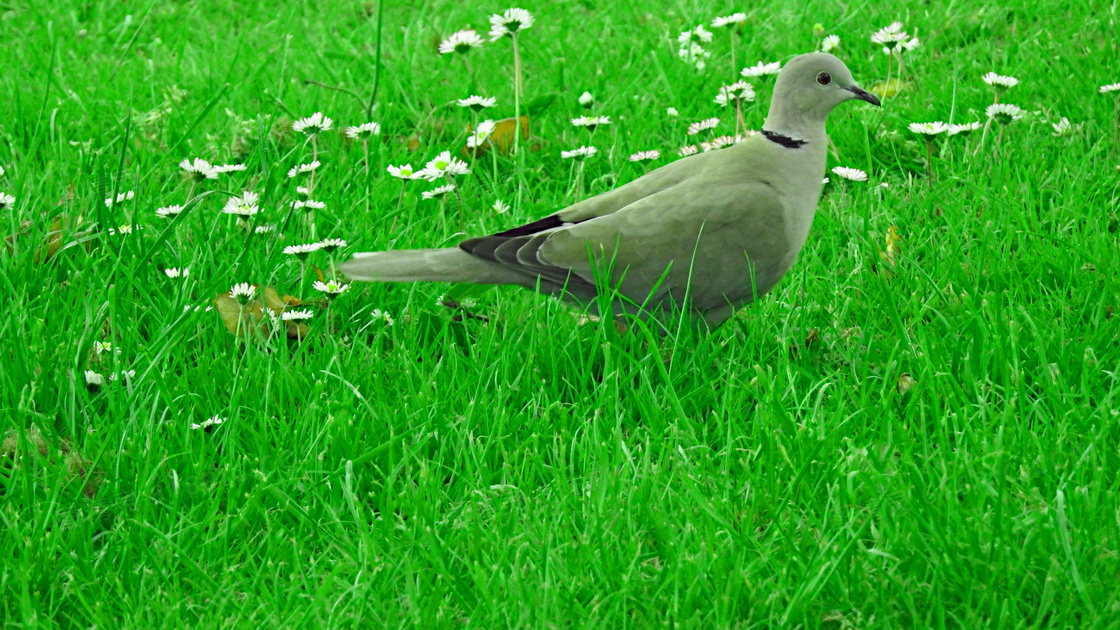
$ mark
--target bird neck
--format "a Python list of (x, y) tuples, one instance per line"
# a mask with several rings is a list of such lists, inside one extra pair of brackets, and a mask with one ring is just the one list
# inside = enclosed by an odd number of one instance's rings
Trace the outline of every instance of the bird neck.
[(790, 111), (795, 108), (785, 108), (781, 111), (776, 111), (772, 106), (762, 128), (763, 135), (780, 145), (789, 148), (799, 148), (803, 146), (822, 143), (826, 140), (825, 130), (823, 122), (812, 121)]

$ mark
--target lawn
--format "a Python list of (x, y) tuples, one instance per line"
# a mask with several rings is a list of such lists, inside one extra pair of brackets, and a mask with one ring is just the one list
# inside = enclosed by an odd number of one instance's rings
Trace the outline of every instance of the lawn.
[[(15, 2), (0, 5), (0, 245), (0, 625), (6, 628), (503, 628), (1120, 628), (1120, 91), (1101, 91), (1120, 80), (1116, 6), (1048, 1), (1008, 8), (967, 0), (900, 12), (887, 3), (554, 2), (522, 5), (536, 20), (518, 33), (524, 96), (515, 100), (513, 39), (487, 37), (498, 4), (191, 0), (163, 2)], [(735, 134), (735, 112), (714, 99), (744, 68), (818, 49), (829, 34), (860, 85), (886, 92), (882, 108), (847, 103), (831, 115), (829, 166), (862, 170), (865, 182), (830, 173), (807, 246), (779, 286), (714, 331), (631, 320), (591, 322), (578, 309), (522, 289), (422, 284), (352, 284), (335, 297), (321, 290), (352, 252), (441, 246), (520, 225), (678, 159), (680, 148)], [(422, 168), (446, 150), (472, 172), (432, 182), (394, 178), (388, 167)], [(514, 154), (510, 119), (478, 153), (462, 150), (478, 121), (509, 119), (519, 110), (530, 123)], [(919, 45), (887, 56), (870, 36), (897, 20)], [(774, 79), (751, 78), (757, 97), (742, 107), (747, 129), (761, 128)], [(486, 41), (468, 54), (439, 54), (440, 42), (469, 27)], [(919, 135), (911, 122), (981, 123), (971, 133)], [(678, 35), (703, 24), (714, 35), (682, 57)], [(194, 179), (179, 164), (196, 158), (235, 169)], [(985, 113), (996, 98), (1023, 110), (1005, 124)], [(318, 111), (333, 123), (316, 135), (292, 127)], [(476, 113), (456, 102), (471, 95), (496, 98), (496, 106)], [(980, 78), (991, 71), (1020, 81), (999, 91)], [(268, 305), (290, 318), (272, 323), (258, 305), (268, 286)], [(711, 20), (743, 10), (746, 20), (716, 29)], [(378, 132), (352, 139), (345, 129), (372, 121)], [(594, 129), (570, 123), (582, 115), (610, 117)], [(716, 128), (688, 136), (689, 125), (715, 117)], [(242, 282), (254, 294), (239, 304), (230, 289)], [(422, 194), (450, 182), (455, 189), (432, 200)], [(586, 145), (598, 151), (582, 159), (561, 156)], [(284, 249), (339, 238), (303, 254)], [(661, 155), (645, 163), (627, 157), (649, 149)]]

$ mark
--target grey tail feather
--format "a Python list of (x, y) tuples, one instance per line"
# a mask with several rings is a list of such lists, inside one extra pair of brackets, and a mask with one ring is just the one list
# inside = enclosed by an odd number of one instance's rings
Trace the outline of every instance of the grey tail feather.
[(352, 280), (364, 281), (401, 282), (429, 281), (486, 284), (523, 284), (527, 282), (526, 275), (497, 264), (477, 258), (457, 248), (425, 249), (358, 253), (351, 259), (340, 266), (341, 271)]

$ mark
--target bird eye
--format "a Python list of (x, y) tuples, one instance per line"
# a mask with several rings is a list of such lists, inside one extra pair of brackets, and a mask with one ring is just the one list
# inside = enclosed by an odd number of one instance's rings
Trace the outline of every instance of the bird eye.
[(816, 78), (817, 82), (821, 85), (828, 85), (831, 83), (832, 79), (831, 75), (826, 72), (820, 72)]

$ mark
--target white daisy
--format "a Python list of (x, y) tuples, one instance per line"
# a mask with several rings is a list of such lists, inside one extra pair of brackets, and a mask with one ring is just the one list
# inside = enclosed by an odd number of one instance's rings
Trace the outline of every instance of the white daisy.
[(492, 206), (492, 210), (497, 214), (503, 214), (509, 211), (510, 206), (499, 199), (500, 200), (496, 200)]
[(456, 53), (465, 54), (469, 52), (474, 48), (482, 47), (484, 42), (474, 29), (466, 29), (454, 33), (439, 44), (439, 54), (446, 54)]
[(106, 206), (109, 207), (122, 203), (127, 200), (132, 200), (135, 195), (134, 191), (130, 191), (119, 193), (116, 197), (115, 201), (111, 197), (104, 200)]
[(230, 296), (242, 304), (253, 298), (256, 292), (256, 287), (246, 282), (234, 284), (229, 293)]
[(1020, 108), (1014, 105), (1006, 103), (994, 103), (986, 108), (985, 112), (988, 117), (995, 120), (1002, 125), (1008, 124), (1023, 117), (1024, 111)]
[(713, 138), (709, 143), (702, 143), (707, 145), (703, 150), (715, 150), (741, 142), (743, 138), (739, 136), (724, 135)]
[(1072, 132), (1072, 126), (1068, 118), (1062, 117), (1058, 123), (1052, 123), (1053, 131), (1053, 136), (1065, 136)]
[(870, 41), (874, 44), (884, 46), (889, 52), (910, 39), (908, 34), (902, 30), (902, 23), (896, 21), (890, 25), (876, 32), (870, 37)]
[(710, 51), (705, 50), (700, 44), (693, 42), (682, 46), (678, 51), (678, 57), (688, 63), (693, 65), (697, 71), (703, 71), (706, 66), (706, 61), (711, 55)]
[(318, 210), (325, 209), (326, 205), (324, 202), (315, 200), (298, 200), (291, 203), (292, 208), (297, 210), (302, 209), (311, 209)]
[(114, 348), (112, 342), (94, 341), (93, 348), (94, 352), (98, 355), (112, 353), (117, 355), (121, 352), (119, 348)]
[(384, 322), (386, 326), (391, 326), (395, 323), (392, 317), (386, 312), (380, 309), (376, 308), (370, 312), (371, 319), (380, 320)]
[(259, 225), (254, 227), (254, 234), (267, 234), (272, 232), (276, 229), (274, 225)]
[(301, 174), (310, 172), (315, 170), (321, 166), (320, 160), (315, 160), (306, 164), (301, 164), (292, 168), (288, 172), (288, 177), (293, 178)]
[(1019, 80), (1016, 77), (999, 75), (994, 72), (988, 72), (980, 78), (987, 84), (991, 86), (1004, 89), (1008, 89), (1019, 84)]
[(682, 32), (678, 35), (677, 42), (683, 47), (693, 43), (701, 44), (711, 42), (713, 37), (712, 33), (700, 25), (691, 30)]
[(454, 191), (456, 187), (452, 184), (447, 184), (422, 193), (422, 199), (427, 200), (441, 198), (445, 195)]
[(722, 86), (714, 100), (715, 103), (725, 107), (736, 101), (745, 102), (750, 102), (754, 101), (756, 95), (752, 85), (745, 81), (738, 81), (730, 85)]
[(110, 373), (109, 378), (110, 382), (114, 382), (123, 379), (130, 380), (134, 379), (136, 374), (135, 370), (130, 369), (128, 370), (123, 370), (118, 373)]
[(831, 172), (845, 179), (860, 182), (866, 182), (868, 179), (868, 174), (864, 171), (854, 168), (839, 166), (832, 168)]
[(391, 165), (387, 167), (387, 172), (392, 176), (404, 180), (418, 179), (418, 175), (413, 170), (410, 164), (405, 164), (400, 166), (395, 166)]
[[(125, 223), (127, 224), (122, 224), (115, 228), (109, 228), (107, 232), (111, 235), (127, 235), (133, 233), (134, 229), (132, 223)], [(141, 230), (144, 226), (136, 226), (135, 230)]]
[(443, 151), (427, 163), (424, 169), (417, 173), (417, 175), (431, 181), (438, 179), (445, 176), (449, 177), (469, 174), (470, 170), (467, 164), (461, 160), (451, 156), (449, 151)]
[(746, 21), (747, 17), (746, 13), (741, 12), (737, 12), (730, 15), (722, 17), (718, 17), (713, 20), (711, 24), (711, 28), (718, 28), (734, 26), (742, 23)]
[(668, 107), (666, 110), (666, 115), (670, 117), (678, 117), (679, 113), (677, 109), (673, 107)]
[(1120, 91), (1120, 83), (1111, 83), (1113, 84), (1102, 85), (1099, 89), (1099, 93), (1108, 93), (1113, 92)]
[(234, 172), (242, 172), (247, 170), (247, 166), (243, 164), (225, 164), (221, 165), (217, 165), (213, 166), (214, 171), (219, 174)]
[(320, 248), (329, 253), (331, 253), (337, 249), (342, 248), (347, 246), (347, 241), (339, 238), (322, 239), (318, 244)]
[(922, 135), (933, 136), (949, 131), (949, 125), (940, 121), (933, 121), (935, 122), (910, 123), (908, 127), (911, 132)]
[(578, 127), (587, 127), (589, 131), (594, 131), (597, 126), (607, 125), (611, 124), (609, 116), (581, 116), (571, 120), (572, 125)]
[(512, 36), (520, 31), (531, 27), (534, 22), (533, 16), (526, 10), (519, 8), (511, 8), (500, 14), (495, 14), (490, 17), (491, 29), (489, 33), (491, 41), (495, 41), (504, 36)]
[(1, 167), (0, 165), (0, 177), (4, 176), (6, 172), (2, 165)]
[(821, 44), (821, 51), (830, 53), (838, 48), (840, 44), (840, 36), (833, 34), (823, 37)]
[(592, 94), (588, 91), (584, 91), (578, 98), (578, 103), (585, 108), (589, 108), (594, 102), (594, 98)]
[(706, 130), (712, 129), (718, 125), (720, 121), (719, 118), (714, 117), (690, 124), (687, 131), (688, 136), (695, 135)]
[(629, 156), (629, 161), (633, 162), (652, 161), (660, 158), (660, 152), (657, 150), (646, 150), (637, 152)]
[(754, 66), (741, 69), (741, 76), (745, 78), (759, 77), (777, 74), (781, 68), (780, 62), (765, 63), (760, 61)]
[(216, 179), (219, 173), (210, 163), (205, 160), (196, 157), (193, 161), (189, 159), (184, 159), (179, 165), (185, 172), (188, 178), (198, 182), (208, 179)]
[(0, 210), (6, 210), (10, 209), (14, 207), (15, 200), (14, 196), (6, 193), (0, 192)]
[(320, 243), (316, 242), (316, 243), (293, 245), (285, 247), (282, 251), (283, 254), (293, 255), (298, 257), (304, 259), (311, 253), (318, 251), (321, 247)]
[(294, 321), (298, 322), (307, 320), (313, 317), (313, 312), (309, 309), (301, 309), (299, 310), (292, 310), (283, 312), (281, 316), (283, 321)]
[(686, 157), (698, 153), (699, 149), (694, 145), (686, 145), (688, 146), (683, 146), (678, 149), (677, 154), (682, 157)]
[(201, 423), (191, 423), (191, 430), (200, 430), (209, 429), (210, 427), (222, 424), (226, 420), (217, 415), (205, 420)]
[(381, 128), (379, 124), (375, 122), (369, 122), (356, 126), (350, 126), (345, 131), (346, 136), (353, 139), (360, 139), (364, 140), (376, 135), (380, 134)]
[(260, 210), (258, 205), (259, 199), (259, 194), (249, 191), (243, 191), (242, 196), (235, 196), (228, 199), (222, 209), (223, 213), (231, 214), (244, 217), (256, 215)]
[(570, 151), (562, 151), (560, 156), (564, 159), (578, 158), (581, 159), (592, 156), (597, 153), (597, 148), (593, 146), (582, 146), (578, 148)]
[(155, 212), (157, 216), (161, 218), (171, 218), (181, 213), (184, 208), (180, 205), (177, 204), (158, 208)]
[(297, 195), (305, 197), (310, 197), (310, 188), (302, 186), (297, 186), (296, 191)]
[(164, 272), (167, 277), (173, 279), (184, 278), (188, 277), (189, 273), (189, 268), (165, 268)]
[(86, 385), (92, 387), (101, 387), (104, 383), (104, 377), (100, 374), (91, 370), (87, 370), (83, 372)]
[(325, 116), (320, 112), (316, 112), (310, 116), (296, 121), (292, 125), (292, 129), (297, 132), (305, 133), (309, 135), (313, 135), (330, 130), (333, 125), (333, 120)]
[(313, 283), (313, 288), (326, 294), (332, 297), (340, 295), (348, 289), (349, 284), (340, 283), (336, 280), (330, 280), (325, 283), (321, 281), (317, 280)]
[(496, 103), (496, 97), (483, 97), (476, 95), (472, 95), (467, 98), (458, 100), (457, 102), (458, 106), (472, 109), (473, 111), (478, 112), (486, 108), (494, 107)]
[(907, 52), (911, 51), (922, 45), (918, 37), (913, 37), (902, 43), (898, 50)]
[(979, 130), (984, 125), (977, 121), (959, 124), (950, 124), (947, 132), (949, 136), (961, 134), (967, 135), (973, 131)]
[(485, 120), (480, 123), (476, 129), (469, 134), (466, 140), (466, 147), (475, 148), (487, 142), (495, 127), (495, 122), (492, 120)]

